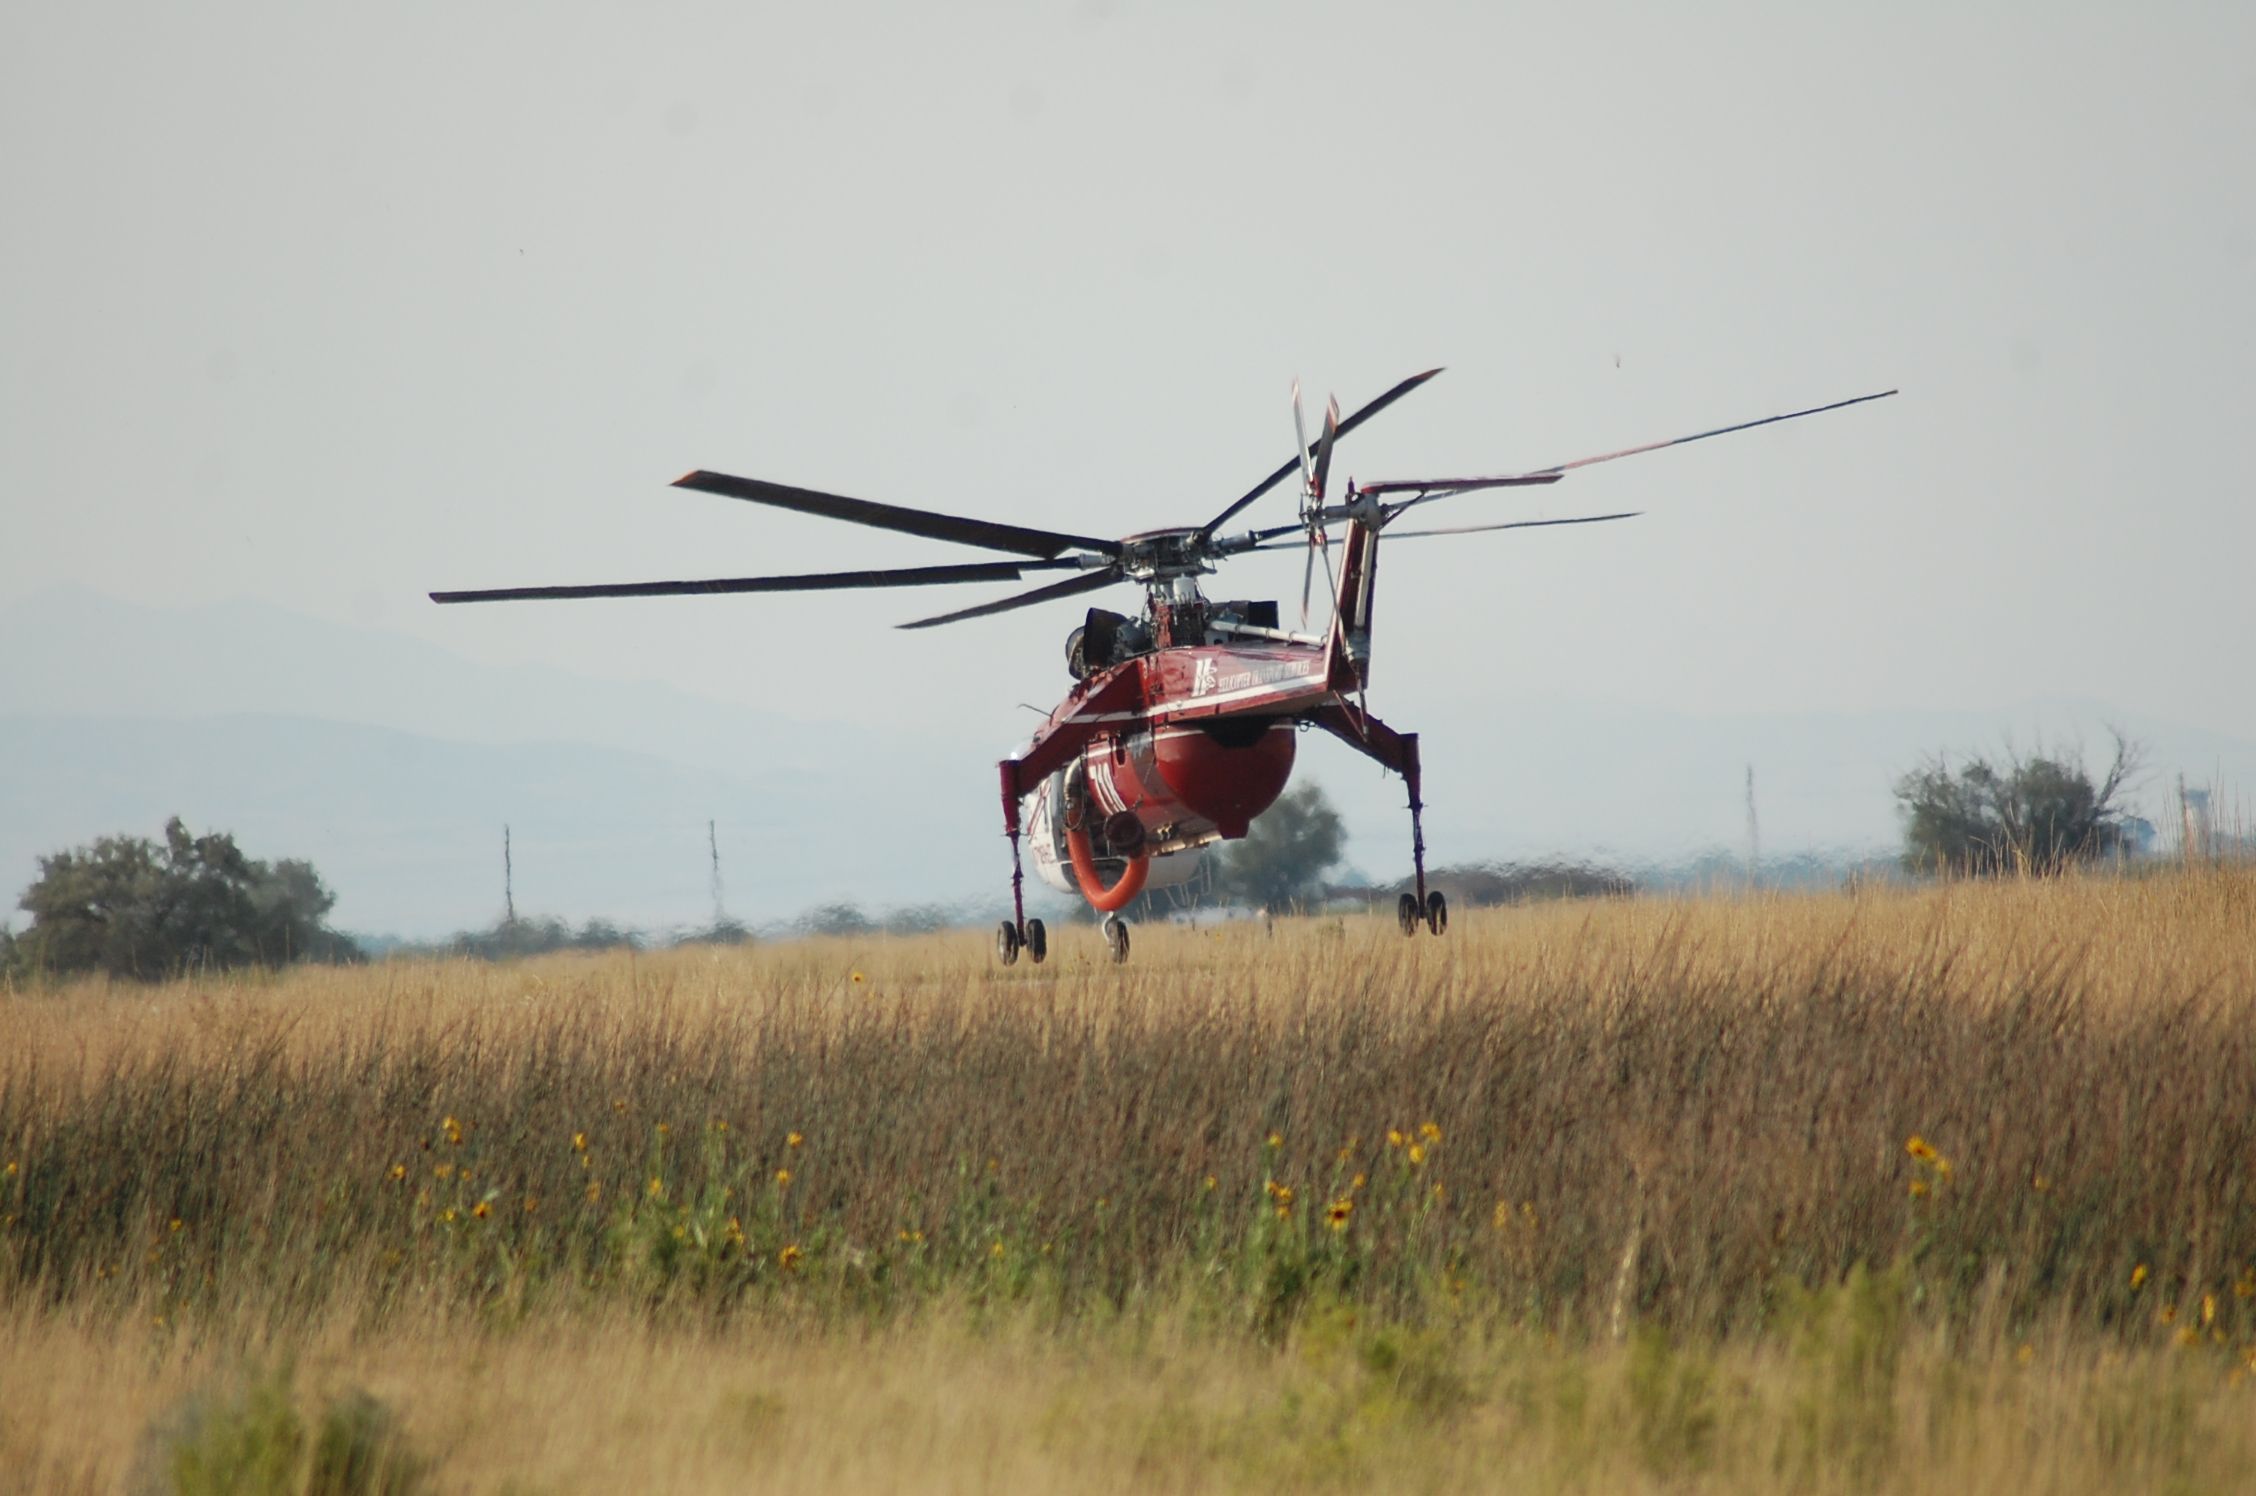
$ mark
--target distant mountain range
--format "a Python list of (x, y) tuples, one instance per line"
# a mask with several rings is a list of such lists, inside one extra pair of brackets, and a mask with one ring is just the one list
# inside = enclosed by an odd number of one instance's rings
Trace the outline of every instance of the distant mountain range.
[[(518, 909), (668, 928), (711, 919), (706, 821), (716, 821), (728, 912), (752, 923), (780, 919), (831, 900), (864, 906), (1005, 897), (1008, 862), (990, 798), (995, 744), (926, 723), (896, 731), (797, 721), (660, 685), (596, 680), (557, 670), (483, 665), (418, 641), (245, 604), (162, 610), (64, 589), (0, 605), (0, 916), (36, 874), (36, 856), (112, 832), (154, 836), (168, 815), (233, 833), (252, 856), (309, 858), (341, 897), (334, 919), (343, 928), (426, 937), (491, 921), (502, 908), (502, 825), (510, 825)], [(1430, 852), (1436, 863), (1565, 855), (1638, 871), (1746, 849), (1748, 765), (1765, 856), (1884, 853), (1897, 837), (1889, 786), (1930, 751), (2081, 744), (2096, 759), (2112, 720), (2148, 747), (2148, 813), (2173, 815), (2176, 774), (2216, 787), (2227, 816), (2256, 784), (2256, 745), (2078, 702), (2027, 702), (1995, 711), (1700, 717), (1563, 697), (1373, 704), (1424, 742)], [(1325, 784), (1349, 827), (1348, 862), (1374, 880), (1407, 870), (1408, 838), (1400, 783), (1315, 734), (1302, 740), (1304, 773)]]

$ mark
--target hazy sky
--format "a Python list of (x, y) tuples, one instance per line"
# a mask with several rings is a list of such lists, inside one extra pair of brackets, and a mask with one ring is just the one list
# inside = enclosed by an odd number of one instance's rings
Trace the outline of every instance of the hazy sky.
[[(1454, 499), (1436, 521), (1648, 508), (1626, 525), (1393, 545), (1384, 565), (1373, 707), (1406, 728), (1448, 695), (1566, 691), (1685, 709), (1963, 708), (2063, 693), (2256, 737), (2246, 661), (2256, 545), (2247, 444), (2256, 374), (2256, 7), (2177, 5), (499, 5), (259, 5), (7, 6), (0, 22), (0, 590), (73, 582), (156, 603), (245, 598), (415, 635), (479, 657), (665, 680), (811, 717), (989, 723), (1001, 748), (1065, 685), (1059, 646), (1081, 603), (907, 635), (889, 626), (989, 590), (435, 608), (429, 588), (742, 574), (973, 559), (964, 551), (668, 489), (700, 465), (885, 500), (1106, 535), (1205, 518), (1290, 453), (1289, 381), (1354, 403), (1430, 364), (1450, 371), (1343, 446), (1342, 469), (1369, 478), (1522, 467), (1891, 386), (1896, 400), (1580, 473), (1552, 489)], [(1297, 558), (1235, 562), (1227, 593), (1292, 596)], [(1289, 519), (1283, 490), (1249, 518)]]

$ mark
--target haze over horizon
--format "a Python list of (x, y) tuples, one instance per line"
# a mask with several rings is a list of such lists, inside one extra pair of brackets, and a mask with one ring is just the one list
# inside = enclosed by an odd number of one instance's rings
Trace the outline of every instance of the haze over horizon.
[[(1604, 786), (1705, 784), (1746, 750), (1738, 726), (1696, 742), (1670, 723), (1874, 718), (2028, 734), (2031, 702), (2165, 725), (2222, 756), (2256, 740), (2256, 695), (2244, 686), (2256, 524), (2239, 436), (2256, 394), (2255, 11), (2190, 4), (2081, 15), (2033, 4), (1857, 12), (1745, 3), (1704, 10), (1017, 5), (842, 10), (413, 4), (334, 14), (246, 4), (19, 10), (0, 21), (0, 140), (0, 600), (19, 621), (0, 645), (97, 717), (178, 716), (179, 698), (26, 610), (61, 587), (163, 611), (242, 605), (426, 647), (523, 681), (604, 680), (936, 746), (864, 822), (850, 781), (820, 836), (881, 848), (906, 814), (969, 892), (997, 878), (990, 762), (1065, 685), (1059, 650), (1079, 603), (903, 634), (892, 624), (1009, 588), (434, 608), (429, 589), (937, 564), (964, 551), (666, 488), (686, 468), (715, 467), (890, 502), (1106, 536), (1206, 518), (1291, 452), (1290, 380), (1351, 406), (1420, 367), (1449, 371), (1342, 445), (1341, 471), (1366, 478), (1521, 468), (1898, 385), (1898, 398), (1572, 475), (1557, 487), (1452, 499), (1436, 523), (1644, 510), (1625, 524), (1390, 545), (1381, 584), (1372, 708), (1426, 742), (1467, 840), (1579, 813), (1607, 841)], [(569, 702), (466, 689), (388, 724), (461, 742), (503, 742), (507, 712), (568, 731)], [(1310, 770), (1351, 805), (1352, 860), (1375, 877), (1399, 872), (1398, 791), (1310, 753)], [(735, 728), (685, 707), (662, 754), (722, 774)], [(1516, 742), (1529, 716), (1598, 737), (1605, 718), (1550, 714), (1560, 700), (1621, 708), (1629, 741)], [(1237, 560), (1215, 584), (1236, 596), (1294, 596), (1298, 557)], [(817, 773), (844, 749), (780, 735), (742, 773)], [(257, 709), (319, 718), (340, 687), (282, 676)], [(1687, 824), (1735, 826), (1732, 785)], [(1290, 518), (1282, 490), (1247, 519)], [(0, 715), (63, 710), (20, 695)]]

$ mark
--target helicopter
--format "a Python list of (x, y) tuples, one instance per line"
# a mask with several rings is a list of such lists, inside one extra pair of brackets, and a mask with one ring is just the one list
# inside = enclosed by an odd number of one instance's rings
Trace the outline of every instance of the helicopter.
[[(1241, 837), (1288, 785), (1300, 728), (1321, 729), (1403, 778), (1411, 819), (1412, 890), (1398, 896), (1396, 918), (1404, 935), (1447, 930), (1447, 898), (1427, 886), (1419, 735), (1392, 728), (1367, 709), (1379, 541), (1616, 522), (1643, 511), (1390, 530), (1407, 513), (1437, 500), (1490, 489), (1547, 486), (1584, 467), (1888, 398), (1895, 388), (1503, 475), (1330, 483), (1337, 442), (1442, 371), (1414, 373), (1344, 417), (1330, 399), (1316, 438), (1309, 439), (1297, 380), (1291, 390), (1296, 454), (1202, 524), (1106, 538), (951, 515), (699, 469), (674, 481), (676, 487), (1007, 554), (1008, 560), (777, 576), (441, 591), (428, 594), (439, 603), (812, 591), (1017, 581), (1032, 573), (1068, 573), (1037, 588), (897, 625), (919, 630), (1080, 596), (1125, 583), (1143, 588), (1144, 608), (1134, 616), (1091, 606), (1065, 643), (1072, 688), (1027, 740), (997, 764), (1003, 827), (1011, 846), (1011, 916), (996, 926), (998, 960), (1043, 962), (1049, 947), (1043, 920), (1025, 915), (1024, 851), (1031, 851), (1038, 878), (1094, 908), (1112, 961), (1127, 960), (1131, 936), (1120, 912), (1146, 891), (1180, 885), (1195, 876), (1203, 849)], [(1305, 553), (1298, 628), (1283, 628), (1275, 600), (1208, 599), (1198, 582), (1235, 555), (1289, 549)], [(1298, 471), (1300, 502), (1294, 522), (1231, 532), (1224, 527)], [(1328, 576), (1329, 625), (1311, 631), (1308, 616), (1319, 562)]]

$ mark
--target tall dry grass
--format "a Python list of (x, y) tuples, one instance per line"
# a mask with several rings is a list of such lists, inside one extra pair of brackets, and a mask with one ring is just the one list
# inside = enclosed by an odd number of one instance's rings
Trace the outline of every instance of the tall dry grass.
[(765, 1335), (851, 1362), (859, 1337), (929, 1335), (935, 1313), (1096, 1339), (1161, 1318), (1200, 1326), (1219, 1365), (1300, 1365), (1315, 1330), (1346, 1314), (1367, 1371), (1372, 1334), (1446, 1334), (1440, 1376), (1481, 1408), (1517, 1359), (1466, 1345), (1552, 1345), (1563, 1375), (1633, 1380), (1634, 1345), (1653, 1345), (1669, 1378), (1786, 1386), (1801, 1345), (1857, 1342), (1822, 1296), (1880, 1282), (1880, 1338), (1894, 1408), (1899, 1364), (1990, 1365), (2022, 1343), (2166, 1363), (2219, 1397), (2256, 1342), (2256, 876), (2228, 869), (2137, 881), (2072, 880), (1819, 897), (1551, 906), (1462, 918), (1446, 939), (1404, 940), (1387, 921), (1315, 920), (1205, 932), (1142, 929), (1130, 968), (1103, 964), (1093, 935), (1064, 938), (1048, 966), (997, 968), (977, 938), (876, 939), (481, 966), (429, 964), (0, 997), (0, 1298), (22, 1338), (102, 1324), (246, 1352), (346, 1322), (366, 1346), (409, 1347), (442, 1314), (504, 1361), (584, 1324), (655, 1336)]

